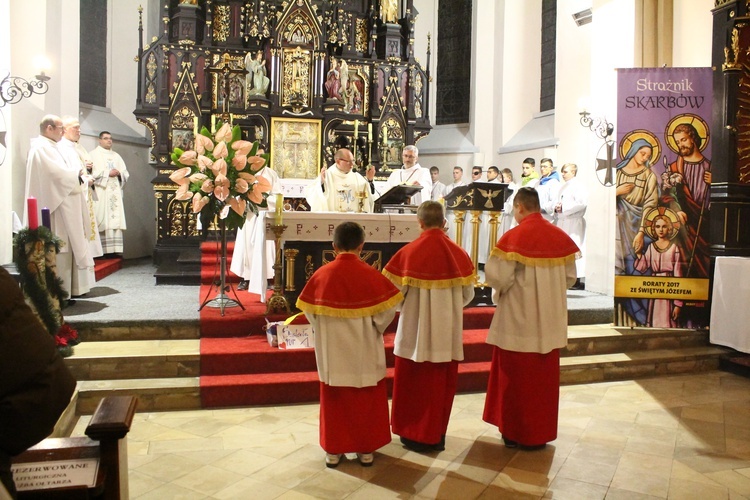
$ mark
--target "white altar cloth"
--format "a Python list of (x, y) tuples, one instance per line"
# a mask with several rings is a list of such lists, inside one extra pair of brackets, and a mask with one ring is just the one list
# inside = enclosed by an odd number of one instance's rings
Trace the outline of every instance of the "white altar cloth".
[(736, 257), (716, 257), (715, 262), (710, 324), (710, 343), (731, 347), (745, 353), (750, 353), (750, 298), (750, 258)]
[[(284, 212), (282, 218), (282, 224), (287, 226), (282, 238), (283, 241), (332, 241), (334, 228), (340, 223), (346, 221), (356, 221), (364, 227), (366, 236), (366, 243), (409, 243), (418, 237), (420, 233), (419, 225), (415, 214), (381, 214), (359, 213), (325, 212), (296, 212)], [(266, 212), (266, 239), (273, 239), (274, 235), (270, 228), (275, 219), (275, 212)]]

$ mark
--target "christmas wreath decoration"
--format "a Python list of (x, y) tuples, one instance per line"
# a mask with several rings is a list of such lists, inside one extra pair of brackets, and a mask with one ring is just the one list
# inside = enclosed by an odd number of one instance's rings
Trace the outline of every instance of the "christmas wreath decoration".
[(73, 352), (72, 347), (79, 343), (77, 331), (65, 322), (61, 310), (61, 303), (68, 298), (68, 293), (64, 290), (62, 280), (56, 275), (56, 255), (59, 251), (62, 241), (46, 227), (40, 226), (35, 229), (23, 228), (14, 239), (15, 252), (14, 260), (20, 276), (22, 289), (31, 308), (39, 318), (45, 328), (54, 338), (62, 357), (70, 356)]

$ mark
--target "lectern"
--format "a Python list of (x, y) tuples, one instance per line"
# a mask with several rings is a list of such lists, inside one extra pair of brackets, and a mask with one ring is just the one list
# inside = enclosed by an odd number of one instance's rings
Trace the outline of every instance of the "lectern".
[(415, 212), (417, 207), (413, 205), (408, 204), (409, 198), (422, 190), (423, 186), (409, 185), (397, 185), (387, 191), (376, 200), (374, 209), (375, 213), (382, 213), (387, 209), (398, 209), (400, 214), (407, 210)]
[[(462, 246), (464, 224), (467, 211), (472, 216), (470, 221), (472, 232), (470, 255), (475, 268), (475, 272), (478, 273), (478, 260), (480, 221), (481, 212), (489, 212), (489, 244), (492, 248), (497, 241), (498, 217), (501, 213), (506, 199), (511, 193), (507, 184), (483, 182), (475, 182), (468, 185), (455, 188), (445, 197), (445, 209), (454, 211), (456, 227), (455, 241), (458, 245)], [(479, 276), (475, 273), (475, 284), (483, 290), (475, 290), (475, 302), (480, 302), (485, 298), (489, 300), (489, 293), (484, 284), (479, 283)], [(487, 252), (491, 252), (491, 247)]]

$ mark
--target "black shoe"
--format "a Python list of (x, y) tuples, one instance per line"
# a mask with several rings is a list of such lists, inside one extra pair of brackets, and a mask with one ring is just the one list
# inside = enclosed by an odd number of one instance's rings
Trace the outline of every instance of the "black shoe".
[(248, 289), (249, 285), (249, 281), (247, 280), (243, 280), (238, 284), (237, 289), (239, 291), (249, 290)]
[(537, 451), (546, 448), (546, 444), (540, 444), (538, 445), (519, 445), (522, 450), (527, 451)]
[(585, 283), (579, 278), (578, 277), (575, 283), (571, 288), (573, 290), (585, 290)]
[(77, 301), (73, 299), (69, 299), (65, 302), (64, 307), (68, 307), (73, 306), (77, 303)]
[(401, 443), (408, 449), (412, 451), (419, 452), (423, 452), (432, 450), (433, 448), (432, 446), (427, 444), (408, 439), (409, 438), (400, 437)]
[(440, 441), (432, 446), (432, 449), (436, 451), (444, 451), (445, 449), (445, 435), (442, 435)]
[(519, 447), (518, 442), (504, 438), (503, 437), (503, 441), (506, 448), (515, 448)]

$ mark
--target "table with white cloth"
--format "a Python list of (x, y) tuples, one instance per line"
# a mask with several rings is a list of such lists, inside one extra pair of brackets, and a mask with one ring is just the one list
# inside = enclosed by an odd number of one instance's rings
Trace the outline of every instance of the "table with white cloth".
[(710, 343), (731, 347), (745, 353), (750, 353), (750, 308), (750, 258), (742, 257), (716, 257), (714, 274), (710, 324)]
[[(334, 228), (343, 221), (356, 221), (365, 229), (365, 244), (361, 256), (363, 260), (380, 271), (399, 248), (417, 238), (420, 233), (419, 225), (415, 214), (383, 214), (324, 212), (294, 212), (283, 212), (282, 224), (287, 226), (282, 236), (282, 273), (284, 288), (284, 294), (290, 305), (294, 305), (299, 294), (306, 283), (315, 271), (324, 264), (335, 259), (332, 243)], [(270, 226), (275, 223), (276, 213), (268, 212), (266, 216), (266, 239), (274, 239), (274, 234)]]

